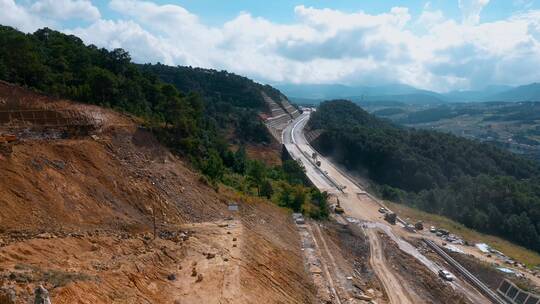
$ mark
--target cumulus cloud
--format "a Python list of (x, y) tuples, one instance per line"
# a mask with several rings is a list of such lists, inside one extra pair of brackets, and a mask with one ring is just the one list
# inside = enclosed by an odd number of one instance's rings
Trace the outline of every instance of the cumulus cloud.
[(440, 10), (432, 10), (431, 6), (431, 2), (427, 2), (424, 6), (423, 10), (420, 16), (416, 22), (418, 24), (426, 29), (428, 29), (440, 23), (445, 20), (444, 13)]
[[(540, 70), (535, 68), (540, 65), (540, 11), (522, 11), (507, 18), (491, 22), (480, 22), (480, 13), (489, 0), (460, 0), (456, 3), (464, 13), (462, 22), (448, 18), (441, 11), (432, 9), (428, 3), (419, 16), (413, 18), (406, 7), (394, 7), (381, 14), (371, 14), (361, 11), (351, 13), (333, 9), (311, 7), (300, 5), (294, 8), (297, 22), (283, 24), (242, 12), (220, 26), (208, 26), (197, 15), (178, 5), (161, 5), (150, 1), (130, 0), (111, 0), (108, 7), (119, 17), (114, 20), (97, 19), (87, 26), (59, 29), (79, 36), (86, 42), (109, 48), (122, 47), (129, 51), (136, 62), (160, 62), (172, 65), (189, 65), (228, 70), (266, 82), (369, 84), (392, 83), (403, 83), (427, 89), (440, 90), (479, 88), (488, 84), (521, 84), (540, 80)], [(0, 0), (0, 16), (2, 22), (17, 26), (28, 32), (43, 24), (52, 25), (60, 19), (35, 8), (37, 4), (49, 2), (45, 0), (19, 6), (12, 0)]]
[(28, 12), (25, 7), (16, 4), (14, 0), (0, 0), (0, 23), (6, 25), (12, 26), (26, 32), (34, 31), (36, 29), (47, 24), (47, 23), (37, 16), (35, 16)]
[(123, 48), (129, 51), (132, 57), (136, 59), (140, 62), (160, 62), (171, 65), (187, 62), (185, 57), (170, 44), (155, 36), (145, 30), (138, 24), (132, 21), (123, 21), (99, 20), (88, 27), (82, 28), (76, 28), (72, 30), (66, 30), (67, 33), (76, 35), (82, 39), (87, 43), (112, 49), (117, 48)]
[(80, 19), (91, 21), (99, 19), (101, 16), (99, 11), (89, 0), (38, 0), (30, 6), (30, 11), (39, 15), (45, 16), (49, 18), (61, 20)]

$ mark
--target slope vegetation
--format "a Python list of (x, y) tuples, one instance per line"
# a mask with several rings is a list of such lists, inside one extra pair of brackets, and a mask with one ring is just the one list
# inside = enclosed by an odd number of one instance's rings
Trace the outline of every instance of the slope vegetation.
[(430, 212), (446, 215), (468, 226), (483, 231), (499, 235), (536, 251), (540, 251), (540, 192), (539, 183), (540, 169), (537, 164), (491, 146), (456, 137), (452, 135), (435, 132), (401, 128), (372, 116), (350, 101), (332, 101), (323, 103), (313, 115), (309, 123), (310, 129), (322, 129), (323, 133), (313, 143), (321, 153), (332, 156), (335, 160), (360, 174), (367, 175), (379, 185), (378, 189), (384, 198), (408, 203)]

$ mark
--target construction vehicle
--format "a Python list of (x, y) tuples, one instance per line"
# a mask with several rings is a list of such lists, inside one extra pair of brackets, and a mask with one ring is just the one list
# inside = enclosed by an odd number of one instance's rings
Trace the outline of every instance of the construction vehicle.
[(389, 212), (385, 214), (384, 219), (388, 222), (393, 225), (395, 225), (397, 217), (397, 215), (393, 212)]
[(340, 202), (338, 198), (337, 200), (337, 203), (335, 207), (334, 206), (334, 211), (336, 214), (340, 214), (344, 213), (344, 209), (340, 206)]

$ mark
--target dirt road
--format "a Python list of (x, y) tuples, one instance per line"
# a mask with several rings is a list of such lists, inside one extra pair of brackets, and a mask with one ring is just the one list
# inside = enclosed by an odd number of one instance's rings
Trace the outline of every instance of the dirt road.
[(370, 262), (382, 284), (383, 284), (390, 303), (399, 304), (407, 304), (424, 303), (424, 301), (409, 288), (407, 288), (402, 279), (398, 277), (394, 271), (388, 267), (387, 263), (384, 256), (380, 238), (377, 234), (378, 233), (376, 229), (367, 229), (367, 234), (369, 237), (371, 253), (370, 258)]

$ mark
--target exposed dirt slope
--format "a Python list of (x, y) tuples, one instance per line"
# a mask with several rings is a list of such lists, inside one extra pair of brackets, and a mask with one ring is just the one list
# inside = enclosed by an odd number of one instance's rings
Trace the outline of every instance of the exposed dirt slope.
[[(93, 125), (71, 123), (67, 126), (46, 127), (30, 121), (17, 121), (0, 126), (0, 131), (16, 133), (21, 139), (4, 151), (0, 160), (0, 274), (0, 292), (11, 289), (17, 293), (17, 303), (27, 303), (36, 285), (43, 284), (50, 292), (54, 303), (312, 303), (314, 291), (303, 268), (299, 240), (289, 215), (273, 205), (236, 196), (226, 189), (217, 191), (207, 185), (181, 160), (172, 155), (148, 132), (140, 128), (132, 118), (98, 107), (56, 100), (0, 82), (0, 111), (8, 109), (47, 109), (75, 118), (82, 116), (91, 118)], [(227, 210), (227, 203), (233, 199), (240, 203), (240, 212), (232, 213)], [(157, 239), (153, 235), (154, 220), (157, 227)]]

